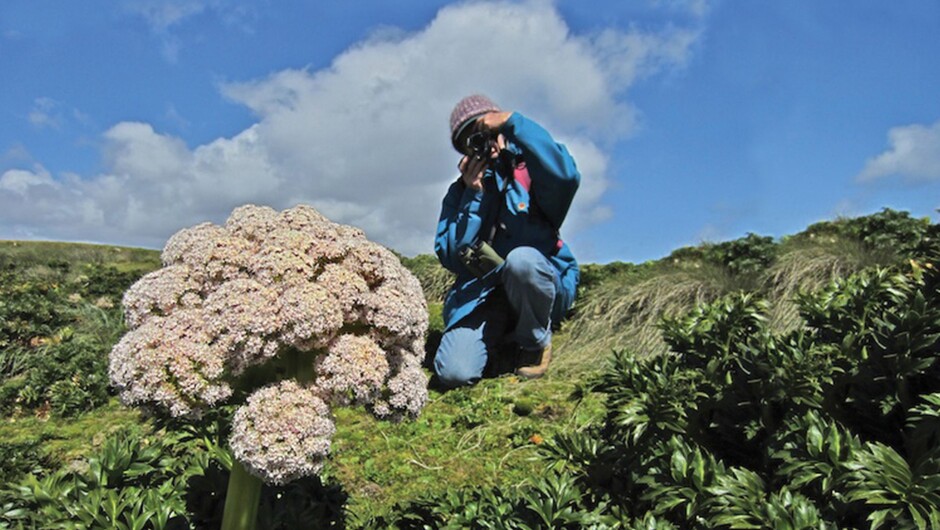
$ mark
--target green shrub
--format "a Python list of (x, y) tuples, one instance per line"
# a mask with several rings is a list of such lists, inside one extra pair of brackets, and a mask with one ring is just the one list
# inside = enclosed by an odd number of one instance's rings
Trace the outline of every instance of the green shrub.
[(911, 462), (892, 448), (876, 442), (866, 444), (847, 465), (851, 473), (847, 481), (846, 499), (863, 505), (858, 509), (870, 512), (867, 518), (871, 523), (871, 528), (876, 529), (890, 522), (890, 528), (909, 529), (940, 528), (940, 449), (936, 448)]
[(72, 319), (64, 309), (67, 304), (60, 284), (54, 281), (32, 281), (8, 272), (0, 276), (0, 350), (29, 348), (53, 334), (57, 329), (70, 323)]
[(684, 527), (699, 527), (707, 525), (708, 507), (712, 494), (711, 489), (719, 486), (719, 479), (727, 474), (722, 462), (702, 448), (691, 445), (679, 436), (674, 436), (658, 444), (654, 451), (654, 456), (645, 467), (643, 476), (637, 481), (645, 487), (640, 496), (648, 513), (677, 523)]
[(929, 218), (914, 218), (907, 212), (885, 208), (878, 213), (852, 218), (845, 218), (813, 224), (795, 237), (804, 238), (850, 239), (863, 242), (871, 251), (879, 251), (893, 253), (905, 258), (909, 258), (927, 255), (936, 245), (937, 225), (932, 225)]
[(65, 336), (60, 342), (42, 346), (31, 352), (24, 383), (17, 397), (19, 403), (28, 408), (47, 406), (55, 413), (62, 416), (71, 416), (98, 407), (107, 401), (109, 394), (109, 382), (107, 376), (107, 345), (85, 337)]
[(30, 475), (0, 491), (0, 524), (18, 528), (147, 528), (156, 530), (170, 528), (171, 522), (186, 513), (182, 493), (187, 477), (206, 465), (205, 453), (192, 451), (172, 437), (144, 440), (127, 432), (118, 432), (111, 436), (102, 447), (85, 461), (76, 463), (44, 476)]
[(114, 267), (97, 264), (80, 265), (82, 274), (76, 278), (69, 276), (79, 265), (46, 256), (44, 260), (27, 267), (18, 262), (8, 262), (0, 273), (0, 399), (0, 414), (52, 413), (61, 416), (73, 416), (103, 404), (108, 399), (107, 354), (123, 330), (119, 307), (112, 307), (130, 283), (140, 276), (141, 271), (121, 272)]
[(123, 294), (141, 275), (139, 271), (120, 271), (116, 267), (97, 264), (89, 264), (84, 266), (83, 273), (80, 277), (79, 282), (80, 291), (85, 297), (96, 298), (103, 296), (113, 297), (119, 302)]
[(52, 464), (42, 448), (45, 440), (39, 437), (17, 442), (0, 441), (0, 484), (9, 484), (20, 478), (23, 474), (31, 473), (35, 474), (40, 473), (49, 468)]
[(730, 274), (743, 277), (758, 275), (774, 261), (777, 253), (777, 245), (772, 237), (749, 233), (744, 237), (731, 241), (716, 243), (705, 243), (697, 247), (685, 247), (672, 252), (667, 259), (676, 264), (682, 264), (694, 266), (704, 264), (716, 265), (725, 268)]

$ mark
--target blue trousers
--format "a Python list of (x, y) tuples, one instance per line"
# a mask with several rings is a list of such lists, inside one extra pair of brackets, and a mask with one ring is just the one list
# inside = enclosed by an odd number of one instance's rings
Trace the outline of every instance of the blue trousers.
[(551, 262), (536, 249), (529, 247), (518, 247), (509, 253), (501, 271), (501, 286), (472, 312), (443, 334), (434, 362), (434, 369), (443, 387), (453, 387), (474, 383), (482, 377), (488, 361), (508, 339), (524, 350), (541, 350), (551, 342), (551, 316), (553, 307), (562, 298), (556, 295), (561, 289), (559, 276)]

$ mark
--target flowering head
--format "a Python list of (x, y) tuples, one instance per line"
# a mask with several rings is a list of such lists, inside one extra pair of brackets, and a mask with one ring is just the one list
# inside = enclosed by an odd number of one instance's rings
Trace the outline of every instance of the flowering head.
[[(362, 230), (334, 223), (307, 205), (278, 212), (270, 208), (248, 205), (237, 208), (222, 226), (205, 223), (180, 231), (169, 239), (161, 256), (164, 267), (143, 277), (127, 291), (123, 301), (128, 332), (110, 352), (110, 377), (124, 402), (167, 412), (171, 415), (196, 417), (207, 409), (247, 396), (236, 410), (230, 444), (236, 457), (250, 472), (269, 482), (280, 483), (318, 472), (334, 430), (329, 407), (353, 403), (365, 405), (377, 416), (395, 419), (417, 415), (427, 400), (427, 379), (420, 365), (428, 322), (427, 310), (420, 284), (391, 251), (367, 240)], [(258, 373), (268, 374), (266, 381), (258, 382)]]

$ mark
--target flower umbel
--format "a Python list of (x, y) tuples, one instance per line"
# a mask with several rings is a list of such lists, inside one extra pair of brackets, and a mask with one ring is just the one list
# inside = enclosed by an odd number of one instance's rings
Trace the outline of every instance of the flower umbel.
[[(236, 409), (230, 443), (235, 457), (252, 474), (270, 483), (281, 484), (320, 471), (334, 431), (330, 407), (353, 403), (367, 405), (378, 418), (415, 417), (427, 401), (427, 379), (420, 365), (428, 322), (427, 310), (420, 284), (391, 251), (367, 240), (360, 229), (333, 223), (309, 206), (298, 206), (281, 212), (265, 207), (248, 205), (237, 208), (222, 227), (207, 222), (178, 232), (168, 240), (162, 255), (164, 267), (140, 279), (123, 297), (128, 332), (110, 353), (110, 377), (125, 403), (157, 409), (176, 417), (197, 417), (204, 411), (245, 395), (249, 397)], [(257, 373), (269, 374), (258, 382)]]
[(232, 426), (232, 434), (229, 441), (234, 455), (248, 470), (268, 483), (281, 484), (319, 472), (329, 451), (331, 438), (335, 430), (328, 406), (313, 391), (303, 388), (296, 381), (288, 380), (256, 390), (235, 414)]

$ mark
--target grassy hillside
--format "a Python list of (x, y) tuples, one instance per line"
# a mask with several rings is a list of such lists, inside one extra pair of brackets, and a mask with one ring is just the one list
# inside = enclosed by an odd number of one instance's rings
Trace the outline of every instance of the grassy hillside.
[(9, 241), (0, 241), (0, 263), (11, 264), (25, 268), (47, 266), (51, 264), (68, 264), (72, 266), (110, 266), (122, 271), (149, 271), (159, 266), (159, 251), (146, 249), (101, 245), (73, 243), (33, 241), (26, 242)]
[[(805, 327), (794, 300), (800, 292), (818, 290), (834, 280), (877, 265), (899, 265), (923, 255), (937, 242), (937, 225), (889, 210), (871, 216), (820, 223), (781, 240), (751, 235), (738, 240), (679, 249), (661, 260), (639, 264), (584, 265), (577, 306), (554, 339), (557, 356), (548, 377), (524, 382), (510, 376), (486, 379), (475, 387), (442, 393), (432, 389), (430, 402), (416, 422), (380, 423), (360, 409), (339, 411), (332, 460), (322, 479), (266, 492), (266, 503), (285, 496), (323, 520), (369, 527), (383, 520), (400, 520), (402, 503), (417, 511), (426, 492), (525, 490), (537, 484), (546, 464), (536, 458), (547, 444), (593, 429), (608, 416), (606, 395), (587, 390), (611, 362), (613, 351), (630, 351), (638, 358), (656, 358), (671, 349), (660, 328), (663, 317), (674, 318), (733, 293), (748, 292), (767, 300), (766, 319), (770, 331), (783, 333)], [(211, 520), (224, 487), (226, 457), (217, 451), (225, 421), (191, 426), (157, 422), (119, 405), (107, 387), (106, 355), (123, 331), (119, 301), (122, 291), (140, 275), (159, 266), (157, 251), (56, 243), (0, 242), (0, 415), (0, 480), (28, 488), (0, 490), (0, 529), (28, 520), (19, 510), (52, 510), (42, 499), (65, 495), (59, 504), (75, 508), (62, 517), (106, 517), (92, 501), (61, 490), (61, 483), (80, 483), (128, 504), (120, 511), (160, 529), (158, 513), (177, 521)], [(402, 260), (422, 281), (432, 314), (431, 348), (441, 329), (440, 300), (451, 278), (430, 255)], [(289, 517), (269, 505), (268, 528), (289, 527)], [(132, 502), (159, 488), (169, 488), (153, 506)], [(111, 479), (89, 479), (87, 474), (103, 465)], [(174, 461), (172, 473), (162, 462)]]

